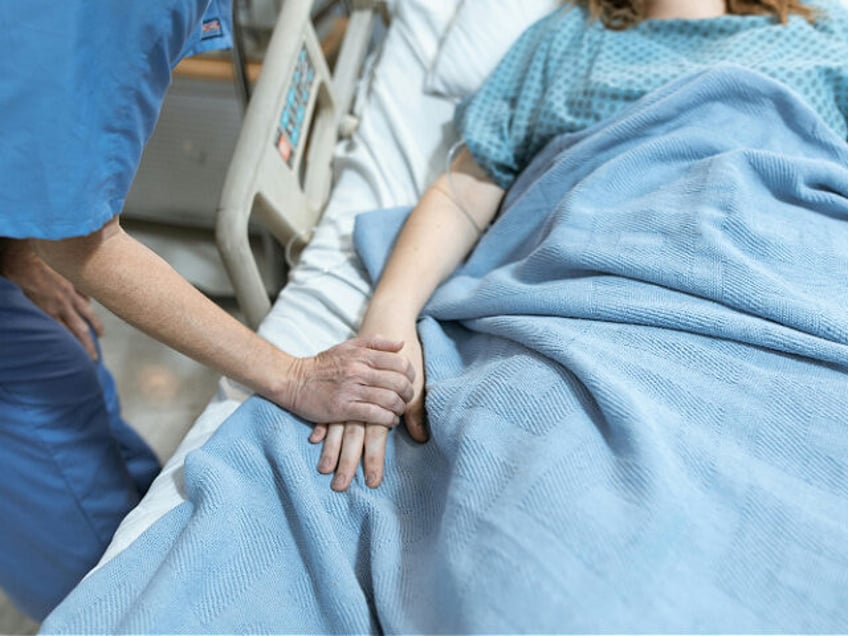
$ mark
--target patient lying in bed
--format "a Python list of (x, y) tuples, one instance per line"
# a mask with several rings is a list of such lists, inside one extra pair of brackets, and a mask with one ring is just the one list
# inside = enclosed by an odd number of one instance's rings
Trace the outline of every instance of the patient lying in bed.
[[(817, 3), (825, 13), (814, 24), (796, 14), (782, 27), (769, 15), (644, 22), (620, 33), (588, 20), (585, 9), (557, 12), (530, 30), (479, 93), (459, 109), (458, 122), (468, 148), (456, 160), (454, 176), (441, 178), (415, 210), (380, 211), (360, 216), (354, 237), (371, 278), (380, 281), (362, 329), (418, 335), (409, 355), (426, 369), (429, 444), (419, 445), (403, 433), (353, 423), (327, 429), (324, 448), (307, 443), (308, 424), (257, 398), (250, 398), (184, 466), (187, 501), (157, 522), (129, 548), (88, 578), (45, 623), (45, 632), (322, 632), (344, 633), (844, 631), (848, 628), (848, 418), (843, 403), (848, 370), (848, 163), (844, 13), (835, 3)], [(534, 94), (529, 87), (548, 78), (561, 41), (584, 47), (576, 82), (573, 92)], [(655, 45), (660, 56), (671, 38), (686, 51), (659, 65), (660, 80), (640, 87), (612, 71)], [(566, 104), (585, 114), (624, 94), (615, 111), (532, 142)], [(712, 62), (735, 58), (730, 51), (763, 51), (774, 37), (785, 56), (762, 55), (753, 69)], [(420, 411), (406, 421), (413, 439), (425, 435)], [(331, 471), (338, 452), (333, 493), (313, 466)], [(354, 473), (365, 444), (365, 480)], [(793, 68), (807, 68), (798, 84), (790, 82)], [(609, 39), (627, 43), (617, 58)], [(438, 287), (473, 247), (469, 259)]]
[[(423, 404), (424, 368), (414, 323), (435, 288), (456, 268), (494, 217), (506, 191), (538, 152), (555, 136), (587, 129), (673, 79), (724, 63), (741, 64), (777, 79), (799, 93), (843, 139), (848, 136), (848, 15), (839, 2), (777, 2), (774, 10), (731, 2), (729, 15), (724, 2), (645, 2), (641, 15), (633, 8), (643, 3), (620, 3), (589, 0), (559, 9), (527, 30), (478, 92), (459, 106), (455, 120), (466, 147), (451, 168), (456, 174), (436, 180), (412, 214), (381, 277), (360, 330), (362, 335), (389, 334), (408, 343), (405, 350), (417, 371), (416, 396), (406, 411), (405, 424), (412, 438), (426, 440)], [(375, 488), (381, 481), (387, 428), (354, 424), (316, 427), (310, 439), (325, 442), (318, 470), (335, 474), (332, 487), (340, 491), (348, 487), (364, 454), (365, 483)]]

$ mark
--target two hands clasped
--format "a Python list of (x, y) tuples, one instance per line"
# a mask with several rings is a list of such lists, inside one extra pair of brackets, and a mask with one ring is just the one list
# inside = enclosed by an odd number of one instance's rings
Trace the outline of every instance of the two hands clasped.
[[(366, 419), (316, 424), (309, 439), (314, 444), (324, 442), (318, 465), (318, 471), (324, 474), (335, 473), (330, 486), (334, 491), (345, 491), (349, 486), (362, 462), (366, 486), (376, 489), (383, 480), (386, 446), (389, 433), (400, 421), (398, 416), (403, 416), (403, 421), (411, 438), (422, 443), (428, 440), (423, 397), (424, 375), (422, 349), (413, 323), (407, 329), (399, 331), (388, 324), (378, 324), (366, 317), (355, 342), (359, 341), (385, 347), (385, 351), (399, 354), (390, 364), (397, 365), (397, 358), (408, 361), (404, 373), (411, 383), (411, 389), (401, 394), (405, 400), (394, 409), (395, 417), (390, 421), (383, 419)], [(399, 339), (393, 341), (377, 334), (390, 333)]]
[[(505, 193), (476, 162), (466, 147), (453, 160), (449, 172), (442, 175), (432, 184), (411, 213), (399, 235), (370, 302), (359, 331), (360, 338), (370, 339), (379, 334), (397, 339), (396, 352), (406, 359), (414, 372), (412, 394), (402, 410), (393, 411), (402, 416), (407, 430), (414, 441), (425, 442), (428, 438), (424, 407), (424, 377), (423, 356), (415, 325), (417, 317), (432, 293), (473, 249), (484, 230), (494, 219)], [(323, 473), (335, 473), (331, 486), (334, 490), (343, 491), (349, 486), (362, 459), (366, 485), (372, 488), (379, 486), (383, 477), (386, 443), (390, 429), (371, 418), (317, 425), (309, 439), (314, 443), (324, 443), (317, 470)]]

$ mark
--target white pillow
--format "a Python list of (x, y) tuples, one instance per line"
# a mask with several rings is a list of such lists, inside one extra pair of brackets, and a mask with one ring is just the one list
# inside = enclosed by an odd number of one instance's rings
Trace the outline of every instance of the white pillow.
[(392, 23), (394, 27), (403, 31), (403, 36), (407, 39), (424, 66), (429, 69), (432, 65), (438, 52), (441, 40), (456, 14), (460, 5), (460, 0), (389, 0), (389, 10), (394, 16)]
[(541, 18), (563, 4), (563, 0), (463, 0), (443, 39), (425, 83), (425, 89), (432, 94), (459, 99), (474, 92), (491, 72), (524, 30)]

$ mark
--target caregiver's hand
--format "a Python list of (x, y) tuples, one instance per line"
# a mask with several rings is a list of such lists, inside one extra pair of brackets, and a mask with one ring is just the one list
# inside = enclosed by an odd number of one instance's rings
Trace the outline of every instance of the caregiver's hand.
[(369, 335), (344, 342), (312, 357), (297, 359), (292, 366), (292, 378), (282, 399), (276, 401), (307, 420), (320, 423), (354, 420), (368, 421), (387, 427), (396, 426), (414, 392), (413, 381), (416, 373), (405, 355), (397, 355), (404, 345), (403, 341), (391, 339), (378, 335)]
[[(390, 428), (370, 420), (316, 426), (309, 438), (312, 443), (324, 442), (318, 466), (319, 472), (326, 474), (336, 472), (330, 487), (337, 491), (343, 491), (348, 488), (364, 455), (364, 471), (366, 484), (372, 488), (379, 487), (383, 477), (386, 444)], [(428, 437), (424, 407), (424, 378), (423, 355), (414, 324), (399, 330), (388, 325), (367, 324), (367, 317), (359, 333), (366, 333), (374, 328), (384, 332), (402, 333), (401, 337), (405, 344), (401, 353), (408, 358), (415, 372), (414, 381), (414, 394), (403, 415), (404, 423), (411, 437), (420, 442), (426, 442)]]
[(91, 331), (92, 327), (98, 336), (103, 334), (103, 326), (95, 314), (88, 298), (77, 290), (74, 285), (46, 264), (36, 253), (29, 240), (6, 240), (0, 265), (0, 274), (19, 285), (26, 296), (40, 308), (70, 331), (80, 342), (92, 360), (97, 358), (97, 351)]

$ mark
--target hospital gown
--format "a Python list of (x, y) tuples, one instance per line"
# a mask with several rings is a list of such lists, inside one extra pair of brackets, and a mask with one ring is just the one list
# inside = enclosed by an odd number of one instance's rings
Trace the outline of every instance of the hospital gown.
[[(90, 234), (120, 212), (146, 143), (153, 130), (175, 64), (185, 55), (230, 45), (230, 0), (129, 1), (125, 0), (28, 0), (0, 2), (4, 49), (0, 59), (0, 119), (4, 136), (0, 145), (0, 239), (60, 239)], [(121, 519), (139, 500), (159, 470), (159, 463), (150, 449), (121, 418), (114, 382), (102, 362), (90, 360), (78, 340), (28, 299), (14, 282), (0, 277), (0, 586), (19, 608), (40, 621), (99, 559)]]
[(821, 12), (814, 25), (794, 14), (784, 26), (771, 15), (728, 15), (710, 19), (687, 19), (647, 20), (625, 31), (611, 31), (598, 21), (591, 21), (584, 8), (568, 6), (558, 10), (536, 23), (523, 34), (479, 90), (460, 104), (455, 115), (456, 126), (475, 159), (500, 187), (507, 189), (532, 158), (557, 134), (582, 130), (613, 115), (651, 91), (672, 80), (718, 64), (738, 64), (763, 73), (795, 89), (843, 138), (848, 138), (848, 10), (839, 0), (817, 0), (805, 3)]

